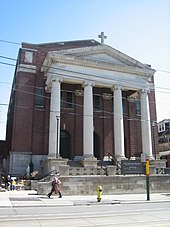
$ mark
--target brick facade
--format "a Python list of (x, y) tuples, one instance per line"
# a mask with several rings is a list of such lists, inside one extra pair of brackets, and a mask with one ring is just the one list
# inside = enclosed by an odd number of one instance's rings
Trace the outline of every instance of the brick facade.
[[(41, 67), (47, 55), (48, 51), (75, 48), (100, 45), (101, 44), (93, 40), (84, 40), (86, 41), (65, 42), (64, 45), (62, 43), (42, 44), (37, 45), (25, 43), (23, 43), (18, 55), (18, 61), (17, 65), (25, 64), (30, 67), (35, 66), (35, 72), (24, 72), (24, 70), (16, 70), (14, 77), (13, 89), (11, 93), (11, 98), (9, 110), (7, 138), (11, 145), (10, 150), (12, 152), (29, 154), (29, 158), (34, 155), (44, 156), (48, 155), (49, 126), (50, 106), (50, 93), (46, 92), (45, 87), (45, 79), (44, 74), (41, 70)], [(63, 102), (61, 110), (61, 121), (60, 129), (67, 133), (69, 136), (69, 151), (68, 158), (72, 159), (76, 156), (81, 156), (83, 153), (83, 95), (76, 95), (76, 90), (82, 90), (82, 86), (77, 84), (62, 83), (62, 98)], [(109, 154), (114, 155), (114, 144), (113, 97), (104, 99), (103, 94), (108, 94), (113, 95), (110, 89), (94, 87), (93, 90), (93, 96), (98, 95), (100, 102), (100, 110), (96, 111), (94, 109), (94, 128), (96, 147), (94, 155), (99, 159), (101, 159)], [(140, 116), (136, 114), (136, 104), (134, 100), (128, 100), (129, 92), (134, 93), (131, 91), (123, 91), (123, 98), (126, 104), (126, 110), (124, 114), (125, 149), (125, 154), (127, 158), (134, 156), (140, 156), (142, 151), (141, 132), (141, 125)], [(149, 95), (151, 121), (156, 121), (156, 116), (155, 95), (153, 90)], [(36, 87), (43, 88), (43, 97), (44, 106), (36, 106), (35, 100), (36, 98)], [(72, 108), (66, 108), (65, 105), (67, 92), (71, 92), (74, 104)], [(154, 151), (158, 154), (157, 133), (156, 126), (152, 132), (152, 137), (154, 137)], [(33, 50), (32, 62), (26, 61), (25, 56), (25, 51)]]

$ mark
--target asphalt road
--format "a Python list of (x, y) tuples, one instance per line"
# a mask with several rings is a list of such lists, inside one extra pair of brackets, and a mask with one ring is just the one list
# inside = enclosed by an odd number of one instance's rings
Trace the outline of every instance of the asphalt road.
[(102, 205), (86, 205), (52, 207), (22, 207), (0, 208), (0, 226), (3, 227), (48, 227), (54, 227), (52, 226), (61, 227), (66, 227), (64, 226), (73, 227), (101, 226), (106, 227), (116, 226), (127, 227), (166, 227), (170, 226), (170, 202), (162, 202), (160, 203), (126, 204)]

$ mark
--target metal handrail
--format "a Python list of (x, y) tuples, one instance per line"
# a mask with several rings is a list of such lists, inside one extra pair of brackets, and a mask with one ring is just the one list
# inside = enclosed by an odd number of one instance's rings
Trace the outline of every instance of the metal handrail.
[[(105, 175), (108, 176), (107, 169), (106, 167), (102, 165), (102, 162), (101, 162), (101, 165), (100, 165), (102, 170), (104, 170)], [(102, 160), (101, 160), (102, 161)]]
[(114, 157), (116, 156), (113, 156), (113, 155), (109, 153), (108, 156), (111, 161), (116, 165), (117, 169), (121, 170), (121, 162), (117, 161), (118, 160)]

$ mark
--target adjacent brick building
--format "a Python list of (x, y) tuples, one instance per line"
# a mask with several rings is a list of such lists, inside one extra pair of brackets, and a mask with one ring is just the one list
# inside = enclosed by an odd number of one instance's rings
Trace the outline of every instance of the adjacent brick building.
[(158, 137), (156, 128), (151, 128), (152, 121), (156, 122), (156, 114), (155, 95), (153, 75), (155, 71), (148, 65), (139, 62), (107, 45), (98, 42), (94, 40), (82, 40), (78, 41), (38, 44), (23, 43), (19, 51), (13, 83), (8, 114), (7, 133), (7, 140), (10, 144), (10, 173), (14, 175), (24, 175), (28, 165), (32, 160), (35, 170), (41, 170), (41, 161), (49, 157), (53, 158), (58, 157), (67, 158), (71, 160), (86, 157), (94, 157), (98, 159), (102, 159), (110, 154), (118, 158), (129, 158), (141, 156), (141, 153), (146, 153), (149, 158), (153, 158), (158, 151)]

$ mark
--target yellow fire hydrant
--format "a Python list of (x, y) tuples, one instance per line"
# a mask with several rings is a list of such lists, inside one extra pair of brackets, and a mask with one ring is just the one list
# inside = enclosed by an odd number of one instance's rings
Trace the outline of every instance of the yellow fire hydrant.
[(102, 193), (103, 191), (102, 186), (98, 185), (96, 191), (97, 189), (97, 201), (100, 202), (102, 198)]

